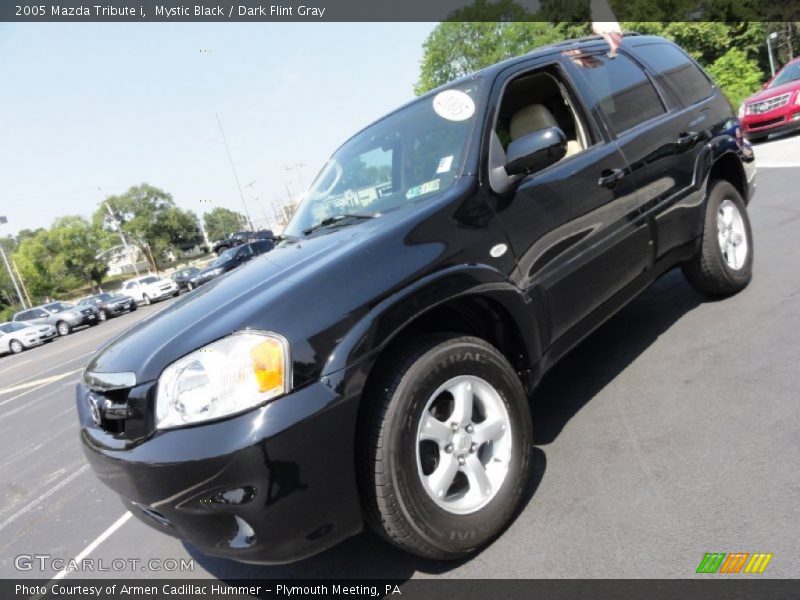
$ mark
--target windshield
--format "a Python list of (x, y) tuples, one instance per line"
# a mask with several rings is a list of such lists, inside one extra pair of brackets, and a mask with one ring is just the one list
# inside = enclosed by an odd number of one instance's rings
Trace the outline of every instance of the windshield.
[(474, 81), (420, 100), (372, 125), (344, 144), (329, 160), (318, 175), (285, 231), (288, 236), (299, 236), (323, 222), (341, 215), (360, 215), (381, 213), (414, 201), (427, 199), (448, 189), (454, 182), (460, 171), (469, 137), (475, 118), (475, 106), (479, 83)]
[(800, 62), (796, 62), (788, 65), (770, 82), (768, 88), (776, 87), (796, 80), (800, 80)]
[(51, 313), (58, 313), (75, 307), (71, 304), (62, 302), (56, 302), (42, 307), (46, 310)]
[(156, 277), (146, 277), (140, 280), (140, 284), (149, 284), (158, 282), (160, 280)]
[(0, 331), (4, 333), (10, 333), (24, 329), (29, 326), (19, 323), (14, 323), (11, 322), (0, 325)]

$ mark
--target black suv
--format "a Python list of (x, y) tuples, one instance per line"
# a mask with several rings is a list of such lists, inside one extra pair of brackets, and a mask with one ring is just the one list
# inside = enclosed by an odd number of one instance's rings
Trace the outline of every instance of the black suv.
[(190, 290), (209, 282), (226, 273), (246, 263), (255, 257), (260, 255), (273, 249), (274, 243), (270, 240), (259, 240), (230, 248), (224, 251), (213, 261), (209, 265), (192, 276), (188, 281), (188, 287)]
[(231, 248), (240, 245), (249, 241), (262, 240), (274, 240), (273, 231), (264, 229), (266, 230), (246, 231), (241, 231), (230, 234), (225, 238), (212, 242), (212, 252), (219, 254)]
[(77, 393), (83, 444), (99, 478), (119, 493), (134, 514), (160, 531), (184, 538), (208, 554), (252, 562), (284, 562), (315, 554), (370, 525), (389, 541), (419, 555), (441, 559), (464, 556), (491, 540), (510, 520), (522, 499), (531, 466), (532, 427), (528, 403), (544, 373), (563, 355), (666, 271), (680, 265), (693, 287), (713, 297), (737, 293), (750, 282), (754, 247), (746, 208), (753, 189), (754, 163), (728, 101), (691, 58), (676, 46), (658, 37), (629, 36), (613, 59), (601, 38), (557, 44), (488, 68), (425, 95), (364, 129), (338, 149), (319, 175), (274, 250), (117, 337), (91, 359)]

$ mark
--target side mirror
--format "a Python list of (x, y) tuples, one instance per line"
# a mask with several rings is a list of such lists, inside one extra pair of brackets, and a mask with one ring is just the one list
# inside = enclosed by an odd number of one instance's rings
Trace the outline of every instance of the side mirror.
[(763, 89), (767, 89), (769, 85), (770, 81), (766, 81), (768, 82), (763, 83), (761, 87)]
[(508, 148), (505, 168), (508, 175), (528, 174), (538, 171), (560, 160), (566, 155), (567, 147), (566, 136), (559, 127), (548, 127), (523, 136), (511, 143)]

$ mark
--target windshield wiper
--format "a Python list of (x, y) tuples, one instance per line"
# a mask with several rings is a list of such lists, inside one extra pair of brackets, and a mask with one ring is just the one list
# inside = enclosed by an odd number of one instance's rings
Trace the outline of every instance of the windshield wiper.
[(356, 213), (342, 213), (324, 219), (318, 223), (306, 229), (304, 229), (302, 233), (307, 236), (321, 229), (330, 228), (341, 225), (348, 224), (353, 221), (371, 219), (377, 216), (376, 214)]

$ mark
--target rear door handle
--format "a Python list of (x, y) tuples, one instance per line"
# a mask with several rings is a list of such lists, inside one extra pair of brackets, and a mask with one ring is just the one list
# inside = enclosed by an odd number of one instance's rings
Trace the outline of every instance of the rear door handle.
[(622, 178), (625, 174), (624, 169), (616, 168), (612, 170), (604, 170), (598, 180), (598, 185), (604, 187), (609, 188), (613, 188), (618, 180)]
[(679, 146), (683, 146), (692, 144), (698, 139), (699, 135), (697, 132), (691, 131), (686, 132), (682, 132), (678, 137), (676, 141)]

